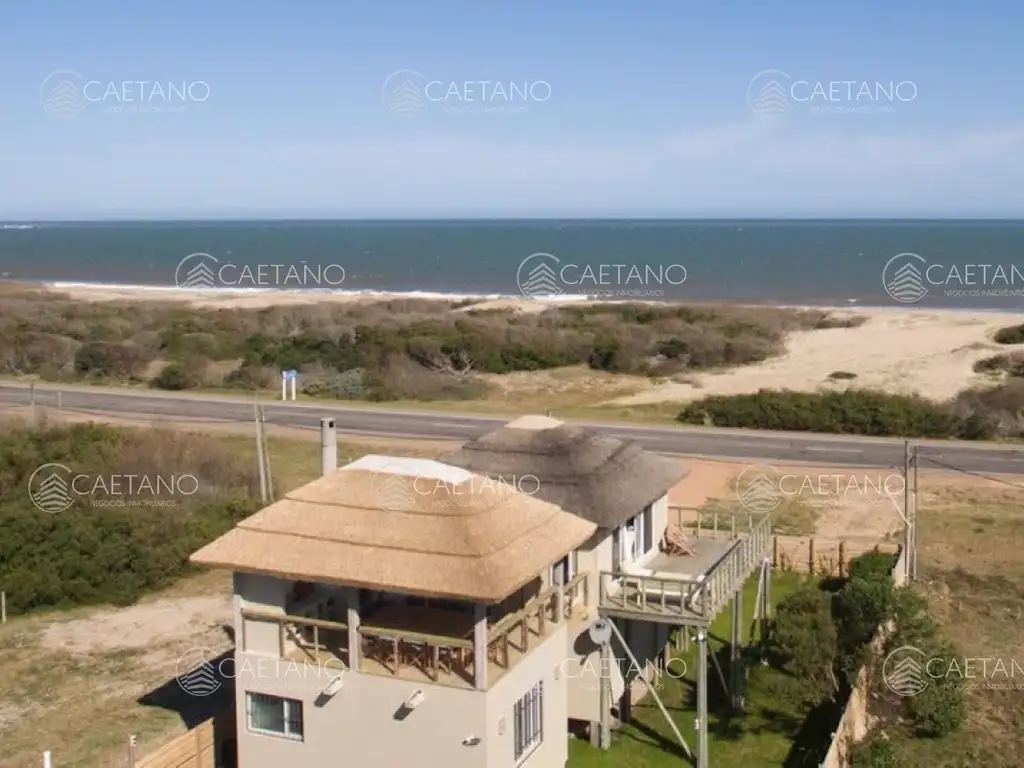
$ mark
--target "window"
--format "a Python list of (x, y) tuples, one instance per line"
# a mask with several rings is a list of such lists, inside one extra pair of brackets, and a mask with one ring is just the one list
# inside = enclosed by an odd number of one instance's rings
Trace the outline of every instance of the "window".
[(568, 584), (575, 575), (571, 555), (567, 555), (556, 563), (551, 566), (549, 576), (549, 585), (563, 584)]
[(537, 747), (542, 742), (543, 734), (543, 681), (536, 684), (531, 690), (514, 705), (514, 759), (518, 762), (525, 760)]
[(302, 705), (300, 701), (262, 694), (249, 692), (247, 696), (247, 713), (248, 729), (252, 732), (280, 736), (299, 741), (303, 740), (303, 714)]

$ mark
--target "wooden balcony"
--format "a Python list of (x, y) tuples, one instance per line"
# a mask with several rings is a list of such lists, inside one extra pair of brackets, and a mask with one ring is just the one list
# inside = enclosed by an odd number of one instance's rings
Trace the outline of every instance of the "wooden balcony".
[[(413, 681), (473, 689), (475, 680), (472, 614), (432, 608), (392, 604), (368, 616), (358, 629), (359, 671), (367, 674), (393, 676)], [(589, 585), (585, 574), (581, 574), (564, 586), (553, 586), (543, 591), (520, 610), (505, 616), (487, 629), (487, 687), (499, 679), (561, 623), (576, 616), (585, 607)], [(330, 668), (350, 668), (348, 624), (338, 621), (247, 611), (243, 611), (243, 630), (240, 648), (244, 651), (267, 652), (265, 648), (251, 647), (244, 629), (247, 622), (270, 623), (277, 626), (276, 653), (279, 659)]]
[(599, 575), (599, 610), (604, 615), (646, 619), (681, 625), (708, 625), (770, 554), (771, 540), (771, 520), (766, 516), (747, 532), (728, 539), (695, 539), (695, 555), (659, 555), (643, 568), (634, 567), (618, 571), (602, 571)]

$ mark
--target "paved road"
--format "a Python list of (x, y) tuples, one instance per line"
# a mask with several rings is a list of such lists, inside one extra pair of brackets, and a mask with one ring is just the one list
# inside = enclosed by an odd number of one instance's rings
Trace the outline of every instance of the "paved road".
[[(609, 423), (575, 422), (593, 426), (614, 437), (633, 439), (648, 449), (663, 453), (737, 459), (765, 463), (808, 462), (831, 466), (872, 467), (902, 467), (904, 446), (901, 440), (679, 427), (649, 427)], [(348, 408), (327, 404), (266, 403), (265, 410), (268, 423), (297, 428), (318, 428), (320, 417), (334, 416), (339, 432), (366, 435), (465, 440), (484, 434), (505, 422), (501, 418), (457, 414)], [(231, 399), (209, 396), (138, 393), (85, 388), (63, 389), (35, 387), (35, 404), (50, 407), (60, 407), (66, 410), (98, 415), (172, 418), (176, 420), (251, 422), (253, 405), (243, 399)], [(970, 472), (993, 474), (1024, 474), (1024, 450), (982, 443), (932, 442), (920, 448), (922, 469), (940, 462)], [(30, 405), (30, 390), (26, 386), (0, 382), (0, 407)]]

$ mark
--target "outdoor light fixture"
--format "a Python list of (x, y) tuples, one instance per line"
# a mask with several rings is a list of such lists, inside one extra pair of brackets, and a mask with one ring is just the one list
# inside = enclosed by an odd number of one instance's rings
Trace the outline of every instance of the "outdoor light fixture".
[(471, 747), (479, 745), (481, 742), (481, 738), (475, 735), (471, 735), (462, 740), (462, 745), (465, 746)]
[(338, 693), (343, 687), (343, 679), (340, 675), (332, 679), (322, 691), (322, 695), (330, 697)]
[(425, 699), (425, 695), (424, 691), (420, 689), (415, 691), (404, 703), (404, 707), (409, 710), (413, 710), (422, 704)]

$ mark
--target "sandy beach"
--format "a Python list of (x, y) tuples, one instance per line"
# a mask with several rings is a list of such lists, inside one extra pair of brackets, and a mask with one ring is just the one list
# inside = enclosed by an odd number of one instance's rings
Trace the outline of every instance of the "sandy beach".
[[(947, 400), (968, 387), (994, 381), (988, 375), (974, 373), (973, 366), (979, 360), (1016, 349), (993, 343), (991, 336), (998, 328), (1024, 323), (1024, 312), (1012, 313), (899, 307), (895, 308), (844, 308), (833, 310), (836, 315), (866, 316), (867, 322), (857, 327), (794, 332), (788, 338), (785, 354), (760, 363), (721, 371), (689, 374), (661, 384), (637, 379), (639, 392), (610, 402), (616, 405), (638, 405), (665, 402), (683, 402), (715, 394), (731, 395), (755, 392), (761, 388), (805, 391), (857, 387), (904, 393), (916, 393), (935, 400)], [(81, 301), (176, 301), (203, 308), (254, 309), (285, 305), (370, 303), (409, 295), (318, 293), (305, 291), (219, 292), (129, 287), (60, 286), (59, 292)], [(558, 304), (558, 300), (539, 301), (527, 298), (502, 298), (473, 304), (472, 309), (510, 309), (522, 312), (538, 312)], [(830, 374), (840, 371), (856, 374), (851, 379), (829, 379)]]

